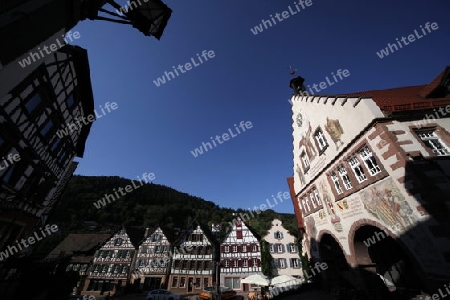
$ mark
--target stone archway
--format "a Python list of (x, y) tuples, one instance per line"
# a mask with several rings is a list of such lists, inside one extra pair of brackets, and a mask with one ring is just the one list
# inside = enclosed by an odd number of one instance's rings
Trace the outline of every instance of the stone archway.
[(349, 234), (350, 248), (358, 269), (362, 281), (365, 289), (373, 295), (380, 294), (384, 295), (388, 291), (394, 294), (398, 297), (408, 297), (414, 295), (420, 294), (423, 286), (419, 279), (418, 273), (414, 266), (413, 262), (410, 258), (408, 252), (403, 249), (401, 244), (395, 235), (389, 230), (378, 224), (359, 224), (352, 226)]
[(329, 232), (324, 232), (320, 234), (320, 240), (318, 243), (318, 245), (321, 261), (327, 264), (327, 270), (323, 272), (323, 276), (325, 280), (325, 285), (329, 288), (340, 286), (344, 285), (343, 278), (343, 274), (350, 271), (350, 267), (347, 261), (345, 253), (342, 247), (336, 238)]

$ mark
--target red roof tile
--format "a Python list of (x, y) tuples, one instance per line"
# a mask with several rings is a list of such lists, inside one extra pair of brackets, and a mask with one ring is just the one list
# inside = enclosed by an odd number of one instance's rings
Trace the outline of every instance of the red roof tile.
[(388, 111), (400, 111), (424, 109), (428, 108), (439, 107), (446, 105), (450, 105), (450, 98), (427, 98), (442, 82), (446, 75), (450, 73), (450, 67), (447, 67), (444, 71), (439, 74), (432, 82), (426, 85), (402, 87), (383, 90), (377, 90), (367, 91), (338, 95), (340, 97), (349, 97), (372, 98), (380, 108), (381, 110)]

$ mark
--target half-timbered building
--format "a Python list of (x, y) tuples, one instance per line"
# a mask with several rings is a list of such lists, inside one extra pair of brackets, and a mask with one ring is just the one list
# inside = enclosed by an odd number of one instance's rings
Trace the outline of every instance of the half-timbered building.
[(132, 283), (140, 289), (138, 290), (149, 290), (161, 288), (166, 288), (170, 273), (171, 262), (175, 240), (177, 236), (175, 231), (166, 227), (159, 226), (152, 230), (147, 229), (143, 241), (140, 243), (136, 258), (135, 268), (132, 273)]
[(194, 220), (188, 228), (177, 240), (173, 255), (173, 260), (171, 268), (171, 272), (168, 289), (175, 293), (182, 294), (190, 294), (199, 293), (205, 287), (213, 285), (217, 280), (217, 274), (219, 255), (219, 243), (209, 229), (198, 221)]
[(78, 280), (73, 290), (74, 294), (78, 294), (83, 290), (86, 277), (97, 249), (101, 245), (108, 239), (110, 238), (110, 234), (70, 234), (47, 255), (46, 260), (50, 261), (59, 267), (64, 268), (66, 273), (75, 272), (79, 275)]
[(0, 70), (0, 119), (2, 124), (0, 128), (0, 237), (0, 250), (13, 242), (28, 237), (31, 232), (44, 225), (52, 209), (58, 200), (61, 193), (78, 164), (73, 162), (74, 156), (83, 157), (85, 143), (91, 127), (91, 123), (80, 128), (63, 137), (56, 135), (57, 130), (79, 118), (93, 113), (93, 100), (88, 61), (86, 50), (79, 47), (67, 46), (45, 57), (42, 63), (24, 70), (19, 66), (13, 76), (5, 70)]
[(263, 239), (269, 243), (269, 250), (273, 258), (273, 276), (284, 275), (289, 275), (295, 277), (301, 277), (302, 273), (298, 245), (295, 237), (289, 233), (289, 231), (282, 226), (282, 220), (274, 219), (271, 224), (273, 224)]
[(144, 235), (143, 231), (136, 228), (124, 226), (118, 230), (97, 250), (92, 263), (83, 292), (80, 294), (99, 295), (115, 295), (120, 294), (130, 281), (131, 270), (134, 268), (134, 260), (138, 246)]
[(221, 264), (220, 279), (221, 285), (237, 290), (249, 291), (249, 285), (241, 283), (241, 279), (253, 274), (262, 274), (261, 269), (261, 259), (260, 236), (256, 233), (239, 218), (237, 218), (221, 243), (220, 248)]

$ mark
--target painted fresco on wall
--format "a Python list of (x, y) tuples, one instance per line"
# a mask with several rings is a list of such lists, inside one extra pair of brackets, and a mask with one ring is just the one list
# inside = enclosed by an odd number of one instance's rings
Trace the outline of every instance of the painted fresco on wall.
[(320, 187), (319, 189), (322, 196), (323, 202), (331, 222), (334, 227), (338, 232), (343, 231), (343, 229), (342, 225), (340, 221), (341, 220), (339, 216), (337, 214), (334, 202), (327, 189), (325, 184), (322, 180), (319, 185)]
[(373, 216), (388, 226), (388, 227), (401, 229), (402, 231), (417, 223), (417, 218), (413, 210), (397, 187), (391, 179), (375, 185), (360, 193), (360, 196), (366, 210)]
[(341, 139), (341, 137), (344, 132), (339, 120), (335, 119), (329, 119), (327, 116), (327, 122), (325, 126), (325, 130), (326, 130), (332, 139), (336, 147), (336, 150), (338, 150), (340, 146), (344, 145), (344, 144)]
[(359, 197), (349, 197), (341, 201), (337, 202), (336, 203), (341, 213), (342, 218), (345, 219), (351, 218), (356, 216), (363, 215), (365, 211), (362, 203)]
[(296, 166), (296, 171), (299, 178), (300, 182), (301, 185), (305, 185), (306, 183), (305, 178), (301, 169), (299, 165), (297, 163)]
[(317, 239), (316, 241), (318, 231), (315, 222), (314, 218), (312, 215), (305, 218), (305, 221), (306, 231), (309, 238), (310, 244), (311, 253), (314, 257), (318, 257), (319, 253), (317, 243)]
[(299, 150), (303, 146), (305, 147), (305, 151), (310, 161), (310, 162), (314, 160), (317, 154), (317, 151), (314, 146), (312, 140), (311, 136), (312, 134), (312, 128), (310, 123), (306, 124), (302, 126), (308, 126), (305, 134), (301, 139), (299, 143)]

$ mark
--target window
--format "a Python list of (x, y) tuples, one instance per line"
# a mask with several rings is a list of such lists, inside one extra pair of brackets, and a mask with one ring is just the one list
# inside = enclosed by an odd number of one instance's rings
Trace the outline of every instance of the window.
[(446, 145), (435, 132), (434, 128), (433, 130), (424, 130), (416, 131), (417, 135), (426, 146), (431, 149), (433, 153), (434, 153), (438, 156), (446, 156), (450, 155), (450, 151), (448, 147)]
[(316, 201), (319, 206), (323, 205), (322, 204), (319, 194), (318, 190), (315, 188), (313, 190), (314, 196), (315, 194)]
[(247, 268), (248, 266), (248, 262), (245, 258), (243, 261), (242, 259), (242, 267)]
[(277, 252), (279, 253), (283, 253), (284, 251), (284, 245), (282, 244), (277, 244)]
[(365, 164), (368, 169), (371, 176), (381, 172), (381, 170), (378, 164), (377, 163), (375, 158), (372, 153), (369, 149), (368, 146), (364, 146), (360, 151), (359, 153), (361, 158)]
[(236, 233), (236, 238), (238, 239), (242, 239), (243, 238), (243, 234), (242, 230), (237, 230)]
[(234, 245), (232, 247), (232, 252), (235, 253), (237, 252), (237, 247), (238, 246)]
[(352, 156), (348, 161), (359, 183), (360, 183), (366, 180), (367, 178), (364, 173), (364, 171), (360, 164), (358, 160), (355, 156)]
[(122, 245), (123, 241), (124, 240), (120, 238), (116, 238), (114, 241), (114, 246), (118, 246)]
[(198, 261), (197, 264), (197, 270), (202, 270), (204, 265), (204, 261)]
[(316, 141), (319, 148), (319, 151), (322, 152), (326, 149), (328, 145), (327, 143), (324, 135), (320, 128), (318, 129), (317, 129), (314, 135)]
[(242, 252), (247, 252), (247, 245), (242, 245)]
[(195, 288), (197, 289), (201, 288), (201, 278), (196, 278), (195, 284)]
[(291, 258), (290, 261), (291, 268), (300, 268), (300, 262), (298, 258)]
[(274, 238), (279, 240), (282, 239), (283, 239), (283, 233), (278, 231), (274, 233)]
[(174, 277), (173, 278), (172, 283), (172, 287), (177, 287), (178, 285), (178, 277), (176, 276)]
[(225, 268), (229, 268), (230, 266), (229, 260), (225, 260), (224, 263)]
[(207, 287), (209, 282), (208, 278), (204, 278), (203, 285), (205, 287)]
[(42, 128), (40, 132), (43, 137), (46, 138), (51, 133), (51, 129), (53, 129), (54, 125), (52, 120), (48, 120), (45, 124), (43, 128)]
[(311, 202), (313, 206), (313, 208), (317, 208), (314, 195), (311, 191), (311, 193), (309, 193), (309, 195)]
[(186, 278), (185, 277), (181, 277), (180, 280), (180, 288), (184, 288), (186, 285)]
[(297, 245), (296, 245), (292, 243), (290, 244), (288, 244), (288, 251), (291, 253), (296, 253), (298, 252), (298, 248)]
[(180, 268), (184, 269), (187, 269), (188, 267), (188, 261), (187, 260), (183, 260), (182, 263), (182, 267)]
[(61, 139), (58, 137), (56, 137), (52, 143), (51, 146), (51, 151), (54, 152), (55, 152), (58, 146), (61, 142)]
[(337, 177), (335, 172), (332, 172), (330, 175), (333, 182), (336, 190), (338, 194), (339, 194), (343, 193), (338, 177)]
[(30, 99), (26, 102), (25, 107), (28, 112), (29, 113), (31, 114), (42, 101), (41, 97), (40, 97), (39, 93), (36, 92)]
[(240, 278), (235, 278), (225, 277), (225, 286), (232, 289), (240, 289)]
[(151, 240), (153, 242), (157, 242), (162, 240), (162, 236), (159, 234), (153, 234)]
[(311, 209), (309, 203), (309, 198), (307, 197), (303, 198), (302, 201), (303, 207), (305, 212), (309, 212)]
[(254, 244), (253, 246), (252, 244), (252, 252), (258, 252), (258, 245)]
[(282, 258), (278, 259), (279, 261), (279, 268), (286, 268), (286, 259)]
[(224, 248), (224, 252), (227, 253), (231, 252), (229, 250), (229, 246), (225, 246)]
[(274, 253), (275, 251), (275, 245), (273, 244), (271, 244), (269, 245), (270, 253)]
[(68, 98), (67, 97), (66, 102), (68, 106), (68, 108), (72, 108), (74, 104), (75, 103), (73, 94), (70, 94)]
[(303, 151), (300, 157), (301, 157), (302, 162), (303, 164), (304, 172), (306, 172), (309, 168), (310, 167), (309, 160), (305, 152)]
[(348, 190), (352, 188), (352, 185), (349, 177), (346, 170), (343, 165), (339, 165), (338, 168), (338, 172), (344, 184), (344, 188), (345, 186), (346, 190)]
[(258, 259), (254, 258), (253, 261), (253, 265), (254, 267), (258, 267), (259, 262)]
[(238, 266), (238, 260), (233, 260), (233, 268), (237, 268)]
[(181, 267), (181, 261), (179, 260), (175, 260), (174, 264), (174, 268), (176, 269), (180, 269)]

